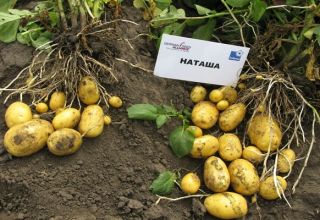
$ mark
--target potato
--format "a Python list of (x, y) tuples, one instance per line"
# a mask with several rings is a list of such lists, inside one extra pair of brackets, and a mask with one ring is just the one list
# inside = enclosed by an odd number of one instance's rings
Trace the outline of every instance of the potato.
[(190, 153), (191, 157), (196, 158), (206, 158), (213, 155), (214, 153), (218, 151), (219, 147), (219, 142), (217, 138), (211, 135), (205, 135), (197, 138), (195, 138), (192, 149)]
[(119, 108), (122, 107), (123, 103), (121, 99), (119, 98), (121, 97), (116, 96), (112, 96), (108, 99), (108, 103), (111, 104), (109, 105), (115, 108)]
[(4, 145), (7, 151), (12, 155), (17, 157), (21, 157), (28, 156), (35, 153), (43, 148), (46, 144), (47, 140), (49, 136), (54, 130), (50, 122), (40, 119), (34, 119), (27, 122), (14, 126), (7, 131), (4, 137)]
[[(279, 198), (279, 196), (276, 189), (275, 178), (272, 176), (269, 177), (265, 179), (266, 180), (261, 181), (260, 186), (259, 193), (261, 197), (267, 200), (274, 200), (278, 198)], [(285, 179), (284, 178), (280, 176), (276, 176), (276, 182), (278, 187), (277, 187), (280, 194), (281, 194), (281, 191), (285, 191), (287, 187), (287, 183)]]
[(258, 192), (260, 182), (258, 174), (253, 164), (246, 160), (242, 159), (236, 159), (230, 163), (228, 168), (230, 176), (230, 179), (231, 185), (235, 192), (239, 193), (243, 195), (252, 195), (257, 192)]
[(10, 104), (8, 108), (5, 113), (5, 121), (8, 128), (10, 128), (16, 125), (21, 124), (28, 121), (32, 120), (32, 114), (31, 110), (29, 106), (22, 102), (15, 102), (11, 104)]
[(205, 88), (201, 86), (194, 86), (190, 94), (190, 98), (192, 102), (197, 103), (204, 100), (206, 96), (207, 92)]
[(104, 118), (104, 124), (106, 125), (110, 125), (112, 121), (111, 117), (107, 115), (105, 115)]
[(65, 106), (66, 98), (65, 94), (62, 92), (54, 92), (51, 96), (49, 103), (49, 108), (52, 110), (56, 110), (60, 108), (63, 108)]
[(268, 115), (262, 114), (257, 114), (251, 119), (249, 123), (247, 132), (251, 143), (257, 147), (262, 151), (267, 153), (270, 147), (270, 152), (277, 150), (281, 144), (282, 134), (281, 130), (277, 122), (271, 117), (270, 119)]
[(44, 113), (48, 112), (48, 108), (49, 109), (47, 104), (43, 102), (39, 103), (36, 105), (36, 111), (39, 113)]
[(79, 123), (80, 117), (80, 111), (74, 108), (66, 108), (54, 117), (52, 121), (53, 126), (57, 131), (57, 129), (66, 128), (73, 128)]
[(229, 102), (226, 100), (222, 100), (218, 102), (216, 106), (218, 107), (216, 108), (220, 111), (223, 111), (227, 109), (229, 106)]
[(238, 103), (230, 106), (224, 111), (220, 114), (219, 121), (219, 125), (220, 129), (226, 132), (234, 130), (243, 120), (245, 116), (246, 112), (246, 106), (242, 103)]
[(203, 129), (208, 129), (214, 126), (218, 120), (219, 112), (216, 107), (212, 102), (206, 101), (201, 101), (195, 105), (192, 111), (191, 119), (195, 125)]
[(94, 104), (98, 102), (100, 98), (100, 94), (97, 83), (95, 82), (94, 78), (93, 78), (89, 76), (84, 76), (86, 77), (82, 77), (78, 88), (78, 94), (81, 101), (82, 102), (85, 104), (90, 105)]
[(248, 207), (246, 199), (241, 195), (233, 192), (224, 192), (222, 193), (218, 193), (208, 196), (204, 201), (204, 205), (208, 212), (212, 215), (218, 218), (223, 219), (231, 219), (244, 217), (247, 213), (248, 211)]
[(223, 98), (223, 94), (221, 90), (215, 89), (211, 91), (209, 95), (209, 100), (216, 103), (222, 100)]
[(96, 105), (88, 105), (84, 110), (81, 116), (80, 123), (79, 121), (78, 129), (81, 134), (84, 134), (85, 137), (96, 137), (100, 135), (103, 131), (104, 125), (104, 114), (103, 110), (100, 106)]
[(72, 154), (79, 150), (80, 147), (82, 143), (82, 138), (81, 134), (77, 131), (73, 129), (67, 128), (63, 128), (53, 132), (49, 137), (47, 141), (47, 144), (49, 151), (55, 155), (60, 156), (64, 156)]
[(249, 146), (245, 148), (244, 147), (242, 154), (242, 158), (247, 160), (251, 162), (252, 163), (257, 164), (263, 161), (264, 159), (264, 155), (257, 147), (253, 146)]
[(285, 149), (281, 151), (278, 157), (277, 166), (277, 170), (281, 173), (286, 173), (290, 171), (294, 163), (296, 158), (296, 154), (295, 153), (292, 149)]
[(219, 154), (222, 159), (226, 161), (232, 161), (241, 157), (242, 153), (242, 146), (239, 138), (235, 135), (230, 133), (227, 133), (219, 137)]
[(190, 131), (194, 136), (195, 137), (197, 138), (202, 136), (203, 134), (203, 133), (202, 129), (196, 126), (188, 126), (188, 128), (186, 130)]
[(40, 119), (40, 115), (38, 114), (33, 114), (32, 117), (34, 119)]
[(230, 104), (234, 104), (237, 101), (238, 95), (237, 91), (232, 87), (230, 86), (226, 86), (219, 89), (222, 91), (224, 99), (228, 101)]
[(214, 192), (222, 192), (226, 191), (229, 187), (230, 183), (230, 177), (226, 164), (219, 158), (214, 156), (210, 156), (205, 162), (204, 169), (204, 180), (206, 187)]
[(199, 190), (200, 186), (201, 183), (199, 178), (196, 174), (191, 172), (192, 173), (188, 173), (182, 178), (181, 183), (181, 187), (182, 191), (186, 193), (187, 194), (194, 194)]

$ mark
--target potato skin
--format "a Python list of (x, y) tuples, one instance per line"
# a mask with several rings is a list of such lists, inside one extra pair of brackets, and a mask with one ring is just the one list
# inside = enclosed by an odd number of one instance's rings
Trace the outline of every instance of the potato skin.
[(50, 122), (40, 119), (34, 119), (29, 121), (15, 126), (9, 129), (6, 133), (4, 137), (4, 145), (7, 151), (12, 155), (17, 157), (21, 157), (28, 156), (35, 153), (43, 148), (46, 144), (47, 140), (49, 136), (54, 130)]
[(230, 179), (231, 185), (235, 192), (239, 193), (243, 195), (252, 195), (258, 191), (259, 189), (260, 180), (257, 172), (253, 164), (246, 160), (242, 159), (237, 159), (230, 163), (228, 170), (230, 175)]
[(285, 173), (289, 172), (293, 165), (295, 161), (296, 157), (296, 156), (295, 152), (291, 149), (285, 149), (281, 151), (278, 157), (277, 166), (278, 171), (281, 173)]
[(49, 151), (55, 155), (60, 156), (64, 156), (72, 154), (79, 150), (80, 147), (82, 143), (82, 138), (81, 134), (77, 131), (73, 129), (67, 128), (63, 128), (53, 132), (49, 137), (47, 141), (47, 144)]
[(73, 128), (79, 123), (80, 117), (80, 111), (74, 108), (67, 108), (65, 109), (55, 116), (52, 122), (53, 125), (55, 129), (68, 128)]
[[(273, 176), (271, 176), (262, 181), (261, 182), (259, 190), (259, 193), (261, 197), (267, 200), (274, 200), (278, 198), (279, 198), (277, 191), (275, 187), (275, 184)], [(287, 187), (287, 183), (285, 179), (283, 177), (279, 176), (277, 176), (278, 183), (279, 183), (283, 191), (285, 191)]]
[(227, 190), (230, 184), (230, 176), (227, 167), (223, 161), (219, 158), (214, 156), (210, 156), (205, 162), (204, 169), (204, 180), (206, 187), (214, 192), (223, 192)]
[(226, 161), (232, 161), (241, 157), (242, 153), (242, 146), (239, 138), (235, 134), (227, 133), (219, 137), (219, 154), (222, 159)]
[(191, 157), (196, 158), (206, 158), (210, 156), (211, 156), (218, 151), (219, 147), (219, 142), (217, 138), (211, 135), (205, 135), (194, 139), (195, 140), (192, 149), (190, 153)]
[(241, 195), (237, 193), (231, 192), (225, 192), (221, 193), (217, 193), (207, 197), (204, 201), (204, 205), (209, 213), (210, 214), (218, 218), (223, 219), (229, 219), (240, 218), (246, 215), (248, 211), (248, 207), (246, 199)]
[(238, 103), (230, 106), (221, 113), (219, 119), (219, 125), (220, 129), (226, 132), (234, 130), (243, 120), (245, 116), (246, 112), (246, 106), (242, 103)]
[(49, 107), (50, 109), (55, 111), (56, 110), (60, 108), (63, 108), (65, 106), (66, 98), (65, 94), (62, 92), (55, 92), (51, 95), (49, 103)]
[(190, 98), (192, 102), (197, 103), (204, 100), (206, 96), (207, 92), (205, 88), (202, 86), (195, 86), (190, 93)]
[(216, 124), (217, 121), (219, 116), (219, 112), (216, 107), (212, 102), (206, 101), (201, 101), (195, 105), (192, 111), (191, 118), (194, 124), (199, 127), (203, 129), (208, 129), (212, 127)]
[(78, 90), (78, 94), (81, 101), (82, 102), (85, 104), (90, 105), (94, 104), (98, 102), (100, 98), (100, 93), (97, 85), (93, 78), (89, 76), (85, 76), (84, 78), (83, 76), (79, 84)]
[(264, 156), (261, 151), (257, 147), (253, 146), (249, 146), (244, 148), (242, 154), (242, 158), (247, 160), (251, 162), (252, 163), (257, 164), (263, 161), (264, 160)]
[(101, 107), (97, 105), (88, 105), (84, 110), (81, 116), (80, 123), (79, 121), (78, 129), (81, 134), (84, 134), (85, 137), (96, 137), (100, 135), (103, 131), (104, 125), (104, 113)]
[(29, 106), (22, 102), (15, 102), (11, 104), (10, 104), (5, 113), (5, 121), (8, 128), (10, 128), (16, 125), (21, 124), (28, 121), (32, 120), (32, 112)]

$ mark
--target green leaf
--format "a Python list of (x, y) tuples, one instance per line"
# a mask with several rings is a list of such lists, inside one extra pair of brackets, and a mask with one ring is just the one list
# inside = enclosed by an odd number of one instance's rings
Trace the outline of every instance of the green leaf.
[(300, 0), (286, 0), (286, 5), (298, 5), (300, 2)]
[(8, 43), (12, 42), (16, 40), (16, 37), (19, 25), (20, 20), (16, 20), (14, 21), (8, 22), (5, 24), (0, 25), (0, 41), (5, 42), (3, 43)]
[(173, 0), (156, 0), (156, 4), (159, 9), (163, 10), (171, 5), (172, 1)]
[(169, 143), (171, 148), (177, 157), (181, 158), (181, 157), (185, 156), (190, 153), (191, 149), (192, 149), (193, 145), (195, 139), (193, 135), (190, 131), (186, 130), (185, 130), (183, 126), (179, 126), (170, 133), (169, 139)]
[(264, 14), (267, 8), (267, 4), (263, 1), (259, 0), (253, 0), (252, 11), (252, 17), (253, 21), (258, 22)]
[(145, 4), (144, 0), (134, 0), (133, 2), (133, 6), (138, 9), (145, 8), (146, 5)]
[(159, 129), (160, 128), (169, 120), (169, 117), (165, 115), (159, 115), (156, 119), (157, 128)]
[(211, 10), (200, 5), (195, 4), (196, 9), (198, 14), (201, 15), (206, 15), (211, 14), (212, 11)]
[(149, 104), (135, 104), (127, 109), (129, 119), (133, 119), (148, 120), (156, 120), (158, 116), (158, 109), (156, 106)]
[(241, 8), (248, 5), (250, 1), (251, 0), (226, 0), (226, 3), (231, 6), (233, 7), (240, 8)]
[(215, 25), (216, 24), (215, 20), (211, 19), (209, 19), (207, 23), (198, 27), (193, 33), (192, 38), (203, 40), (210, 40), (214, 31)]
[(177, 9), (175, 6), (171, 5), (170, 7), (165, 9), (155, 18), (151, 21), (151, 25), (155, 28), (167, 25), (173, 23), (177, 22), (177, 18), (184, 18), (186, 15), (184, 10), (182, 9)]
[(169, 34), (179, 36), (181, 36), (186, 26), (186, 22), (180, 23), (176, 23), (178, 22), (171, 24), (164, 27), (162, 30), (161, 36), (157, 39), (156, 46), (158, 49), (160, 46), (160, 45), (162, 38), (162, 34)]
[(13, 8), (17, 1), (18, 0), (0, 0), (0, 11), (2, 12), (6, 12), (10, 9)]
[(41, 50), (45, 49), (49, 47), (49, 43), (52, 39), (53, 35), (51, 32), (46, 31), (38, 34), (40, 35), (35, 39), (32, 39), (31, 37), (32, 45), (32, 46), (38, 49), (42, 49)]
[(151, 183), (150, 190), (151, 190), (153, 194), (160, 195), (167, 195), (171, 193), (174, 187), (174, 182), (175, 182), (177, 178), (176, 174), (170, 171), (166, 171), (162, 173)]
[(187, 26), (198, 26), (202, 24), (207, 20), (205, 19), (196, 19), (194, 20), (190, 19), (185, 21)]

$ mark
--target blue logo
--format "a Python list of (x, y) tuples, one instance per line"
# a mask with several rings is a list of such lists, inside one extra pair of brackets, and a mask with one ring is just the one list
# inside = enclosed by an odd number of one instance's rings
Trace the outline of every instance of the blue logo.
[(241, 58), (243, 54), (243, 51), (239, 50), (240, 51), (231, 51), (229, 58), (229, 60), (240, 61)]

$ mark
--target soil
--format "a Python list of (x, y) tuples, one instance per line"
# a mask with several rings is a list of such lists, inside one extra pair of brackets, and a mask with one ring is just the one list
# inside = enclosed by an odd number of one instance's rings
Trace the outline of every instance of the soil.
[[(172, 104), (180, 108), (193, 106), (188, 97), (193, 83), (163, 79), (120, 62), (116, 62), (116, 68), (121, 74), (120, 84), (110, 86), (109, 92), (123, 97), (124, 105), (120, 110), (110, 109), (110, 113), (115, 123), (105, 128), (103, 133), (99, 138), (85, 140), (81, 148), (76, 154), (66, 157), (57, 157), (51, 154), (45, 149), (29, 157), (23, 158), (15, 158), (0, 165), (0, 220), (18, 219), (41, 220), (115, 220), (166, 219), (170, 220), (195, 219), (215, 219), (205, 213), (205, 209), (199, 199), (192, 199), (171, 203), (163, 201), (158, 205), (153, 205), (158, 198), (149, 192), (149, 187), (151, 182), (161, 171), (179, 169), (184, 173), (188, 170), (196, 171), (201, 175), (203, 161), (187, 158), (179, 159), (174, 156), (168, 145), (168, 133), (179, 122), (173, 121), (157, 131), (152, 122), (132, 121), (127, 119), (126, 108), (133, 104), (139, 103)], [(258, 198), (260, 209), (248, 199), (249, 213), (245, 219), (259, 219), (259, 211), (262, 219), (320, 219), (320, 178), (318, 174), (320, 153), (319, 145), (315, 145), (310, 161), (295, 194), (291, 194), (291, 187), (298, 174), (298, 169), (303, 163), (302, 159), (295, 164), (297, 168), (289, 179), (287, 195), (292, 208), (290, 209), (284, 200), (272, 201), (268, 202)], [(0, 43), (0, 88), (15, 77), (19, 70), (29, 63), (34, 52), (33, 49), (16, 43), (5, 45)], [(155, 62), (156, 51), (152, 43), (142, 37), (131, 41), (132, 49), (126, 42), (122, 41), (117, 46), (119, 58), (152, 70)], [(147, 25), (141, 19), (140, 13), (131, 7), (124, 6), (123, 14), (125, 18), (137, 22), (139, 26), (122, 23), (121, 27), (126, 37), (131, 38), (141, 33), (147, 33)], [(3, 136), (7, 129), (4, 123), (4, 112), (7, 106), (3, 104), (0, 108), (0, 146), (2, 146)], [(171, 196), (175, 197), (184, 196), (177, 188)], [(3, 102), (5, 96), (1, 96), (0, 102)], [(307, 152), (301, 145), (302, 152)], [(320, 138), (318, 134), (317, 139), (319, 144)]]

